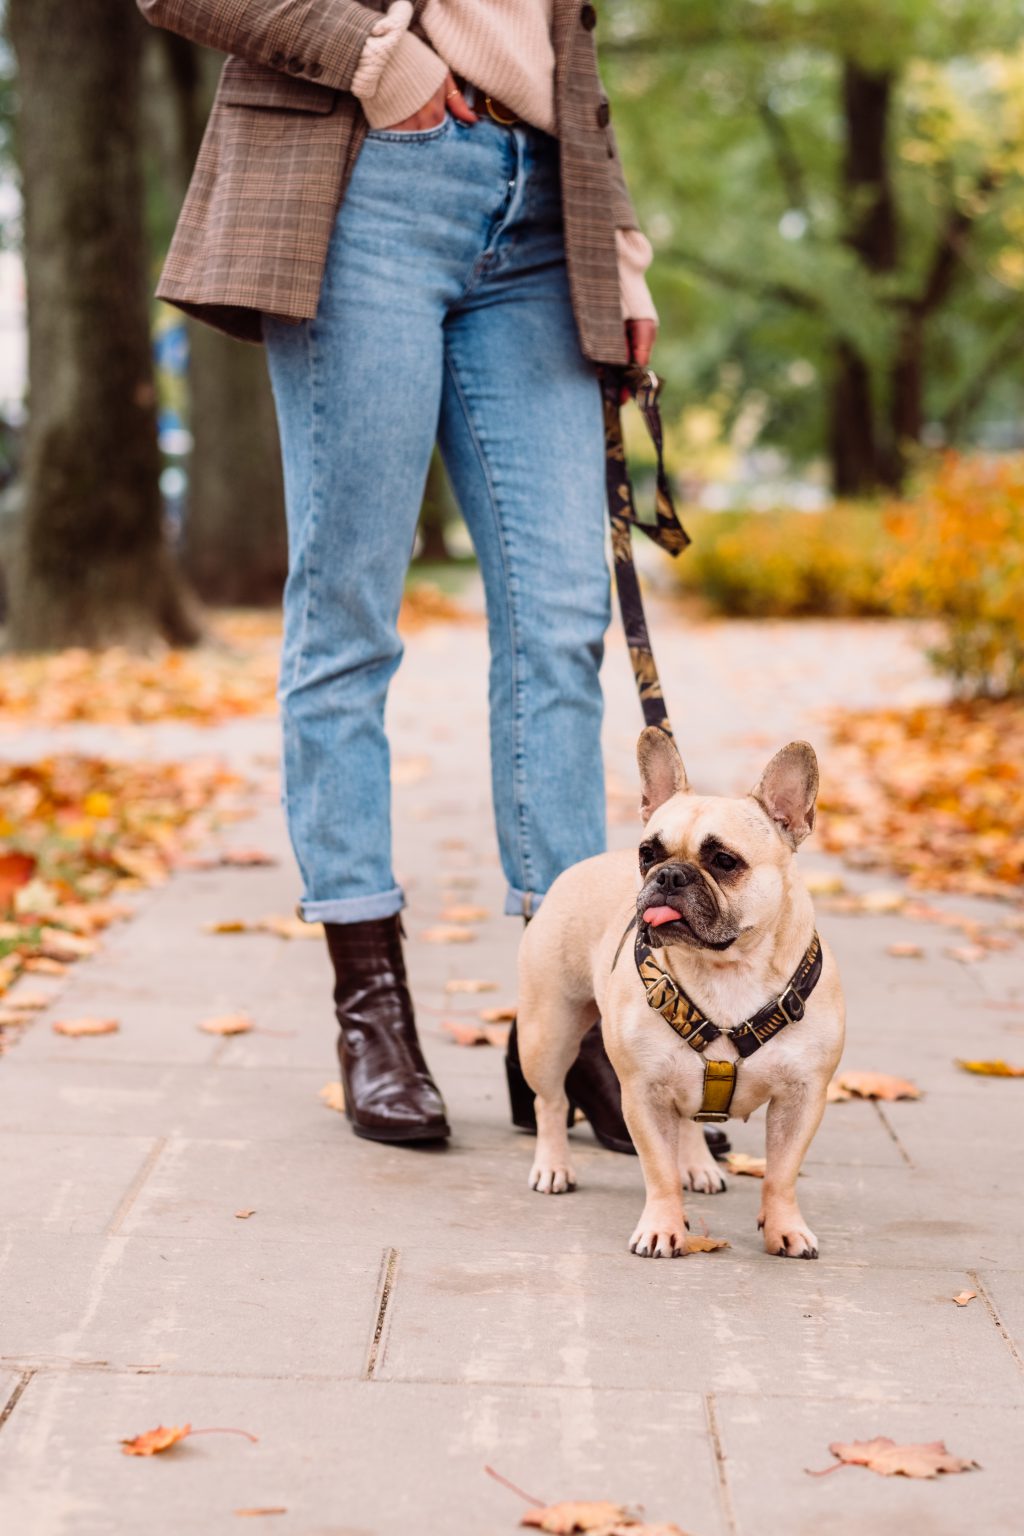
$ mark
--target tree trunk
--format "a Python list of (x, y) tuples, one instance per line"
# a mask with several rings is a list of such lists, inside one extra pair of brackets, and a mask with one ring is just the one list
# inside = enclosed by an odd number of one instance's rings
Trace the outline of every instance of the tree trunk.
[[(182, 552), (185, 569), (202, 598), (216, 604), (273, 605), (279, 602), (288, 565), (282, 472), (274, 407), (263, 349), (239, 343), (198, 322), (190, 322), (189, 415), (194, 444), (189, 466), (189, 491)], [(180, 205), (196, 156), (222, 61), (218, 57), (169, 33), (154, 33), (151, 73), (155, 84), (149, 116), (150, 133), (159, 150), (163, 174), (170, 179)]]
[(178, 642), (196, 639), (195, 623), (164, 537), (147, 294), (148, 275), (139, 151), (138, 81), (143, 22), (126, 0), (8, 0), (9, 26), (19, 70), (18, 140), (25, 195), (25, 252), (28, 275), (30, 382), (24, 504), (9, 587), (11, 644), (22, 649), (115, 643), (146, 645), (159, 636)]
[(446, 539), (446, 526), (457, 514), (447, 477), (439, 454), (436, 448), (431, 459), (419, 522), (419, 545), (416, 556), (416, 564), (433, 564), (450, 562), (453, 558)]
[[(888, 137), (894, 78), (890, 72), (871, 72), (848, 60), (842, 70), (842, 105), (846, 148), (842, 168), (841, 201), (845, 214), (844, 241), (871, 274), (893, 271), (897, 263), (898, 235), (895, 201), (889, 172)], [(861, 495), (877, 490), (881, 485), (898, 485), (902, 470), (895, 444), (880, 425), (881, 415), (875, 403), (870, 365), (846, 339), (836, 342), (829, 433), (834, 489), (837, 495)]]

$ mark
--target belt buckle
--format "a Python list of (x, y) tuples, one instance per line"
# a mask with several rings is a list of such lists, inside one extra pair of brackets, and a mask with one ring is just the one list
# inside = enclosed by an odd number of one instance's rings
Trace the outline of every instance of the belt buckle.
[(803, 1000), (791, 985), (779, 998), (779, 1005), (789, 1022), (796, 1022), (803, 1018), (806, 1011), (805, 1005)]
[(521, 120), (516, 114), (509, 117), (503, 117), (498, 114), (494, 107), (492, 99), (489, 95), (485, 95), (484, 100), (487, 113), (493, 121), (502, 126), (509, 127), (515, 126), (519, 124)]
[(699, 1111), (691, 1117), (695, 1122), (702, 1123), (727, 1123), (731, 1117), (728, 1113), (713, 1111)]

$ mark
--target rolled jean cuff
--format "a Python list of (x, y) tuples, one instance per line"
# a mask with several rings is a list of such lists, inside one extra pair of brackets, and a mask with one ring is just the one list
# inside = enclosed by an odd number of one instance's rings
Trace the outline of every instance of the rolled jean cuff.
[(523, 891), (509, 885), (504, 908), (504, 915), (524, 917), (532, 917), (538, 909), (543, 899), (543, 895), (535, 892)]
[(342, 899), (312, 901), (302, 900), (299, 905), (299, 912), (302, 919), (308, 922), (351, 923), (385, 918), (400, 912), (406, 903), (401, 887), (395, 886), (388, 891), (366, 896)]

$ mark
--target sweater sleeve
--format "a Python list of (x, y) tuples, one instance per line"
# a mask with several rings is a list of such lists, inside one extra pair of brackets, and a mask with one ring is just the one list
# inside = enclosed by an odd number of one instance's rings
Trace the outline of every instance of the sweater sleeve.
[(645, 275), (653, 257), (652, 246), (640, 230), (620, 228), (616, 230), (620, 294), (623, 319), (650, 319), (657, 323), (658, 315), (648, 288)]
[(386, 128), (414, 114), (430, 100), (445, 78), (447, 67), (435, 52), (408, 29), (413, 13), (410, 0), (396, 0), (373, 28), (363, 48), (352, 83), (352, 91), (360, 100), (371, 128)]

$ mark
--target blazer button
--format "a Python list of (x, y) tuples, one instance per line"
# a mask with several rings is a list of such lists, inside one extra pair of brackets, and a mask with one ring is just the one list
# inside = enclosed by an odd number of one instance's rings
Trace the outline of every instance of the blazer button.
[(598, 106), (596, 113), (596, 120), (599, 127), (603, 129), (608, 126), (611, 118), (611, 110), (608, 101), (602, 101)]
[(309, 77), (315, 79), (320, 77), (323, 72), (323, 65), (318, 61), (311, 62), (306, 70)]
[(588, 31), (592, 30), (596, 27), (598, 18), (596, 10), (593, 4), (588, 3), (582, 6), (580, 14), (580, 21), (582, 26)]
[(305, 67), (304, 61), (297, 56), (293, 56), (288, 60), (287, 67), (288, 71), (297, 74), (302, 73)]
[(286, 66), (286, 56), (281, 51), (275, 51), (270, 58), (270, 64), (272, 68), (282, 69)]

